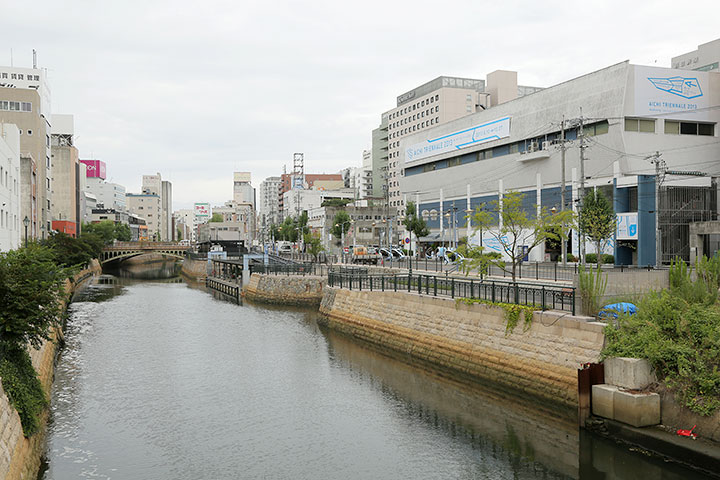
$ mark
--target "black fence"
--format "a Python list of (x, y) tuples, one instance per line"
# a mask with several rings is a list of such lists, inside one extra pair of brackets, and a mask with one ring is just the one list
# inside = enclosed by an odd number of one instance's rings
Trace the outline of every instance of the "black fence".
[(328, 273), (328, 282), (330, 286), (353, 290), (384, 291), (404, 291), (433, 296), (447, 296), (453, 298), (465, 298), (531, 306), (543, 310), (563, 310), (575, 314), (575, 301), (576, 293), (574, 287), (558, 287), (512, 282), (464, 279), (424, 274), (391, 275), (377, 274), (362, 274), (354, 272), (342, 272), (333, 270)]
[(282, 275), (326, 275), (330, 269), (327, 265), (315, 263), (276, 264), (271, 263), (267, 265), (259, 264), (251, 264), (250, 269), (252, 273), (256, 273)]

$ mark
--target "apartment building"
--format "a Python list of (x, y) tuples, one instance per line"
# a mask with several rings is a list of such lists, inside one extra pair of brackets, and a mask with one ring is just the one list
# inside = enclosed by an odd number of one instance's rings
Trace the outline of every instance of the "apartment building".
[(80, 234), (83, 213), (81, 210), (84, 193), (81, 189), (81, 174), (86, 174), (86, 169), (81, 167), (77, 148), (74, 145), (74, 120), (72, 115), (60, 115), (54, 114), (52, 118), (51, 137), (51, 169), (52, 201), (51, 208), (53, 213), (52, 230), (64, 233), (74, 237)]

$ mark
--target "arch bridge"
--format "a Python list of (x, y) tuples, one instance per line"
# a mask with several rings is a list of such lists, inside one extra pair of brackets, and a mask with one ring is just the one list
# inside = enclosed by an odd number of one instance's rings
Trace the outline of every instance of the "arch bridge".
[(186, 252), (192, 249), (187, 245), (181, 245), (175, 242), (142, 242), (116, 242), (115, 244), (104, 247), (101, 256), (101, 265), (111, 261), (119, 261), (139, 255), (151, 253), (157, 253), (181, 259), (183, 259)]

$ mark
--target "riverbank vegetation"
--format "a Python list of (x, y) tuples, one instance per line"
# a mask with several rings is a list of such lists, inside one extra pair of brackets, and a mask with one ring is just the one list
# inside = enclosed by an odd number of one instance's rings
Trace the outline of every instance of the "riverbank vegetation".
[(620, 315), (616, 324), (605, 327), (606, 347), (603, 351), (603, 357), (618, 356), (648, 359), (655, 368), (659, 378), (675, 393), (677, 399), (693, 412), (703, 415), (712, 415), (720, 406), (720, 304), (717, 299), (720, 286), (720, 255), (711, 259), (703, 258), (697, 265), (694, 273), (680, 260), (673, 262), (670, 271), (670, 289), (647, 295), (638, 305), (638, 312), (634, 315)]
[(68, 272), (55, 262), (55, 252), (47, 247), (32, 243), (25, 248), (0, 253), (0, 303), (3, 307), (0, 311), (0, 378), (9, 400), (20, 416), (25, 436), (31, 436), (39, 429), (39, 416), (47, 404), (47, 399), (30, 359), (27, 347), (39, 348), (43, 341), (51, 339), (52, 331), (60, 319), (62, 300), (65, 293), (63, 287)]

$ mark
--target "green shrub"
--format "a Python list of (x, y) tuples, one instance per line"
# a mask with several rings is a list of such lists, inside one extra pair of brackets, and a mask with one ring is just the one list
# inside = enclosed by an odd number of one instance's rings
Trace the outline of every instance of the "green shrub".
[(610, 325), (605, 329), (606, 347), (602, 352), (603, 357), (621, 356), (647, 359), (655, 368), (659, 376), (687, 408), (701, 415), (712, 415), (720, 406), (720, 306), (714, 303), (708, 303), (706, 297), (697, 294), (693, 286), (688, 288), (695, 300), (689, 300), (680, 292), (687, 292), (687, 274), (683, 277), (684, 268), (674, 263), (671, 272), (672, 289), (648, 295), (639, 304), (638, 313), (632, 316), (620, 316), (616, 326)]
[[(614, 264), (614, 256), (610, 254), (602, 254), (602, 263), (605, 264)], [(585, 258), (587, 263), (597, 263), (597, 254), (593, 253), (588, 253)]]
[(567, 261), (570, 262), (577, 262), (578, 260), (578, 259), (575, 255), (571, 254), (567, 254)]
[(19, 414), (25, 437), (30, 437), (40, 429), (40, 415), (47, 406), (48, 401), (42, 386), (32, 365), (30, 357), (26, 349), (7, 342), (0, 342), (0, 373), (3, 388), (10, 402)]

